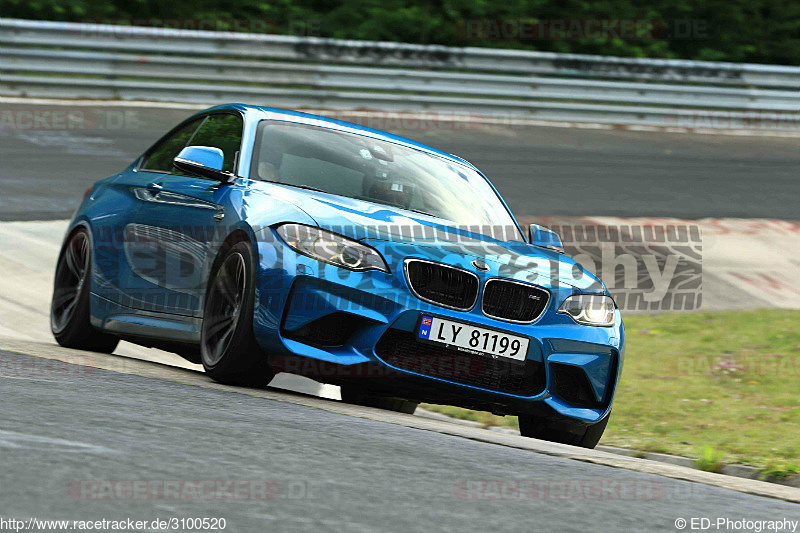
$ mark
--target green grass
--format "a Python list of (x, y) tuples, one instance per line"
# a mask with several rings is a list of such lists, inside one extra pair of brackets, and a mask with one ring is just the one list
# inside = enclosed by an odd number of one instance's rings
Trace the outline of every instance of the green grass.
[[(779, 477), (800, 472), (800, 317), (800, 311), (756, 310), (758, 311), (643, 315), (625, 317), (627, 339), (625, 365), (615, 401), (613, 415), (601, 443), (631, 449), (681, 455), (696, 458), (700, 467), (718, 470), (722, 463), (746, 464), (762, 468), (772, 476)], [(451, 407), (424, 405), (429, 409), (491, 425), (516, 426), (516, 417), (502, 417)]]
[(724, 464), (724, 453), (718, 452), (711, 446), (704, 446), (702, 456), (695, 461), (695, 466), (701, 470), (711, 472), (719, 472)]

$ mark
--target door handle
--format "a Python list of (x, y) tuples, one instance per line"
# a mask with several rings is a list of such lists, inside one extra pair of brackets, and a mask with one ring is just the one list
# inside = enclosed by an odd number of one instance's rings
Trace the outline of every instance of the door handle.
[(225, 215), (225, 207), (215, 203), (175, 191), (170, 188), (165, 189), (161, 182), (152, 182), (143, 187), (134, 188), (134, 192), (137, 198), (141, 200), (163, 204), (201, 209), (215, 210), (215, 214), (213, 216), (216, 221), (221, 221)]

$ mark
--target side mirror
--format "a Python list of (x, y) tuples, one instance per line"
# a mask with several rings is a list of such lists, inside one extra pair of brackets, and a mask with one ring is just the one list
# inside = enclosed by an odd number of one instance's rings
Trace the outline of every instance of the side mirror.
[(555, 232), (544, 226), (536, 224), (530, 224), (529, 229), (529, 241), (531, 245), (538, 246), (553, 250), (561, 253), (565, 253), (562, 241), (559, 235)]
[(233, 174), (222, 170), (224, 159), (224, 155), (221, 149), (215, 147), (199, 146), (188, 146), (183, 148), (179, 154), (173, 159), (173, 165), (180, 170), (185, 172), (220, 181), (224, 183), (230, 183), (237, 177)]

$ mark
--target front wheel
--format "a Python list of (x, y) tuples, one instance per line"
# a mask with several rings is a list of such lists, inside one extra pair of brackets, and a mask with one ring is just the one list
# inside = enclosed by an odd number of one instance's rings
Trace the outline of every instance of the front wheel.
[(201, 334), (200, 358), (205, 370), (214, 381), (231, 384), (253, 386), (266, 386), (274, 376), (268, 365), (268, 359), (257, 344), (253, 329), (255, 270), (252, 246), (243, 240), (231, 246), (221, 257), (211, 275), (207, 291)]
[(112, 353), (120, 340), (116, 337), (102, 332), (93, 327), (90, 322), (90, 312), (91, 252), (91, 241), (88, 231), (82, 227), (72, 233), (66, 241), (58, 259), (55, 277), (50, 316), (51, 330), (59, 345), (70, 348), (105, 353)]
[(588, 448), (595, 448), (603, 434), (610, 417), (610, 413), (602, 420), (590, 425), (573, 425), (559, 421), (554, 421), (529, 415), (519, 415), (519, 421), (520, 432), (522, 436), (577, 446)]

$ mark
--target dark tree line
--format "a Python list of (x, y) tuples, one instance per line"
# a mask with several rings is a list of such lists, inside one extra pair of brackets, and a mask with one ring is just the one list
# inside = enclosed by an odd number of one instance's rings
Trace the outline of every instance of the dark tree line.
[(465, 46), (495, 47), (625, 56), (692, 59), (800, 65), (800, 0), (650, 0), (646, 2), (630, 0), (323, 0), (109, 0), (0, 0), (0, 17), (75, 21), (97, 21), (142, 25), (200, 26), (207, 29), (313, 35), (348, 39), (381, 40)]

